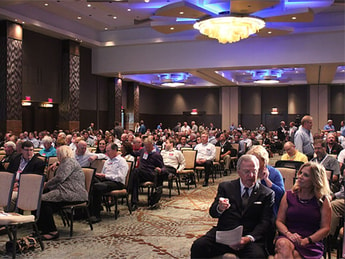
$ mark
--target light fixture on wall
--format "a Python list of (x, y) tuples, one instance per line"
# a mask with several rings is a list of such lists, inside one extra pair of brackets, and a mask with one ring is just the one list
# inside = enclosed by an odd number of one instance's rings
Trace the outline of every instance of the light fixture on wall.
[(31, 106), (31, 96), (25, 96), (25, 98), (26, 99), (22, 100), (22, 106)]
[(278, 113), (278, 108), (274, 107), (272, 107), (271, 114), (273, 115), (277, 115)]
[(238, 16), (231, 15), (229, 16), (216, 17), (203, 20), (196, 22), (193, 26), (194, 28), (199, 30), (201, 34), (203, 34), (211, 38), (217, 39), (221, 43), (231, 43), (239, 41), (247, 38), (251, 35), (257, 32), (261, 29), (265, 27), (265, 21), (262, 19), (254, 17)]

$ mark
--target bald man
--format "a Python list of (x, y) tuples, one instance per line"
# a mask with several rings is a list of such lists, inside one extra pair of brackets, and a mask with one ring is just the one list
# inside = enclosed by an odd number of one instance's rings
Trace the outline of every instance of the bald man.
[(304, 162), (304, 163), (308, 162), (308, 159), (306, 155), (300, 152), (296, 149), (294, 144), (290, 141), (289, 141), (284, 144), (284, 150), (286, 153), (282, 155), (281, 160), (299, 161)]

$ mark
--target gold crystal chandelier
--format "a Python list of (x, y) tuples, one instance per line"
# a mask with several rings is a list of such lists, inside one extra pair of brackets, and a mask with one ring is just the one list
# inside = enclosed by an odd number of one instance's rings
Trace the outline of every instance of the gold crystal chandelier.
[(201, 34), (203, 34), (211, 38), (217, 39), (221, 43), (231, 43), (236, 42), (249, 37), (252, 34), (256, 33), (261, 29), (265, 27), (265, 21), (262, 19), (254, 17), (227, 16), (226, 16), (221, 17), (217, 17), (199, 21), (195, 23), (193, 27), (199, 30)]

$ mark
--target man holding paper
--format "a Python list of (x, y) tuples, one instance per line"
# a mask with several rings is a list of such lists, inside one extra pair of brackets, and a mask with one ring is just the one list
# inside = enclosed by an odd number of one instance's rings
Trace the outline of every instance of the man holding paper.
[(274, 218), (273, 214), (274, 192), (257, 181), (259, 166), (259, 161), (254, 155), (242, 155), (238, 161), (237, 165), (238, 173), (240, 178), (233, 181), (219, 183), (217, 195), (209, 211), (211, 216), (218, 219), (218, 224), (205, 234), (206, 235), (194, 241), (191, 250), (191, 258), (209, 258), (229, 253), (235, 254), (241, 258), (267, 258), (265, 246), (265, 236), (272, 227)]

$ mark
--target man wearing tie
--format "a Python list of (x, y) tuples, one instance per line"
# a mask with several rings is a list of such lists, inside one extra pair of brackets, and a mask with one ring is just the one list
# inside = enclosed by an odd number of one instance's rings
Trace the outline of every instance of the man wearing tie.
[[(272, 227), (274, 218), (273, 214), (274, 192), (270, 189), (257, 182), (259, 163), (258, 159), (252, 155), (244, 155), (239, 158), (237, 165), (239, 179), (232, 181), (223, 182), (219, 184), (218, 191), (214, 201), (209, 210), (210, 215), (214, 218), (218, 218), (218, 224), (209, 231), (202, 237), (194, 241), (191, 250), (191, 258), (209, 258), (229, 253), (235, 254), (241, 258), (267, 258), (265, 246), (265, 236)], [(216, 232), (230, 230), (234, 229), (242, 224), (243, 227), (243, 233), (239, 242), (230, 246), (216, 242)]]

